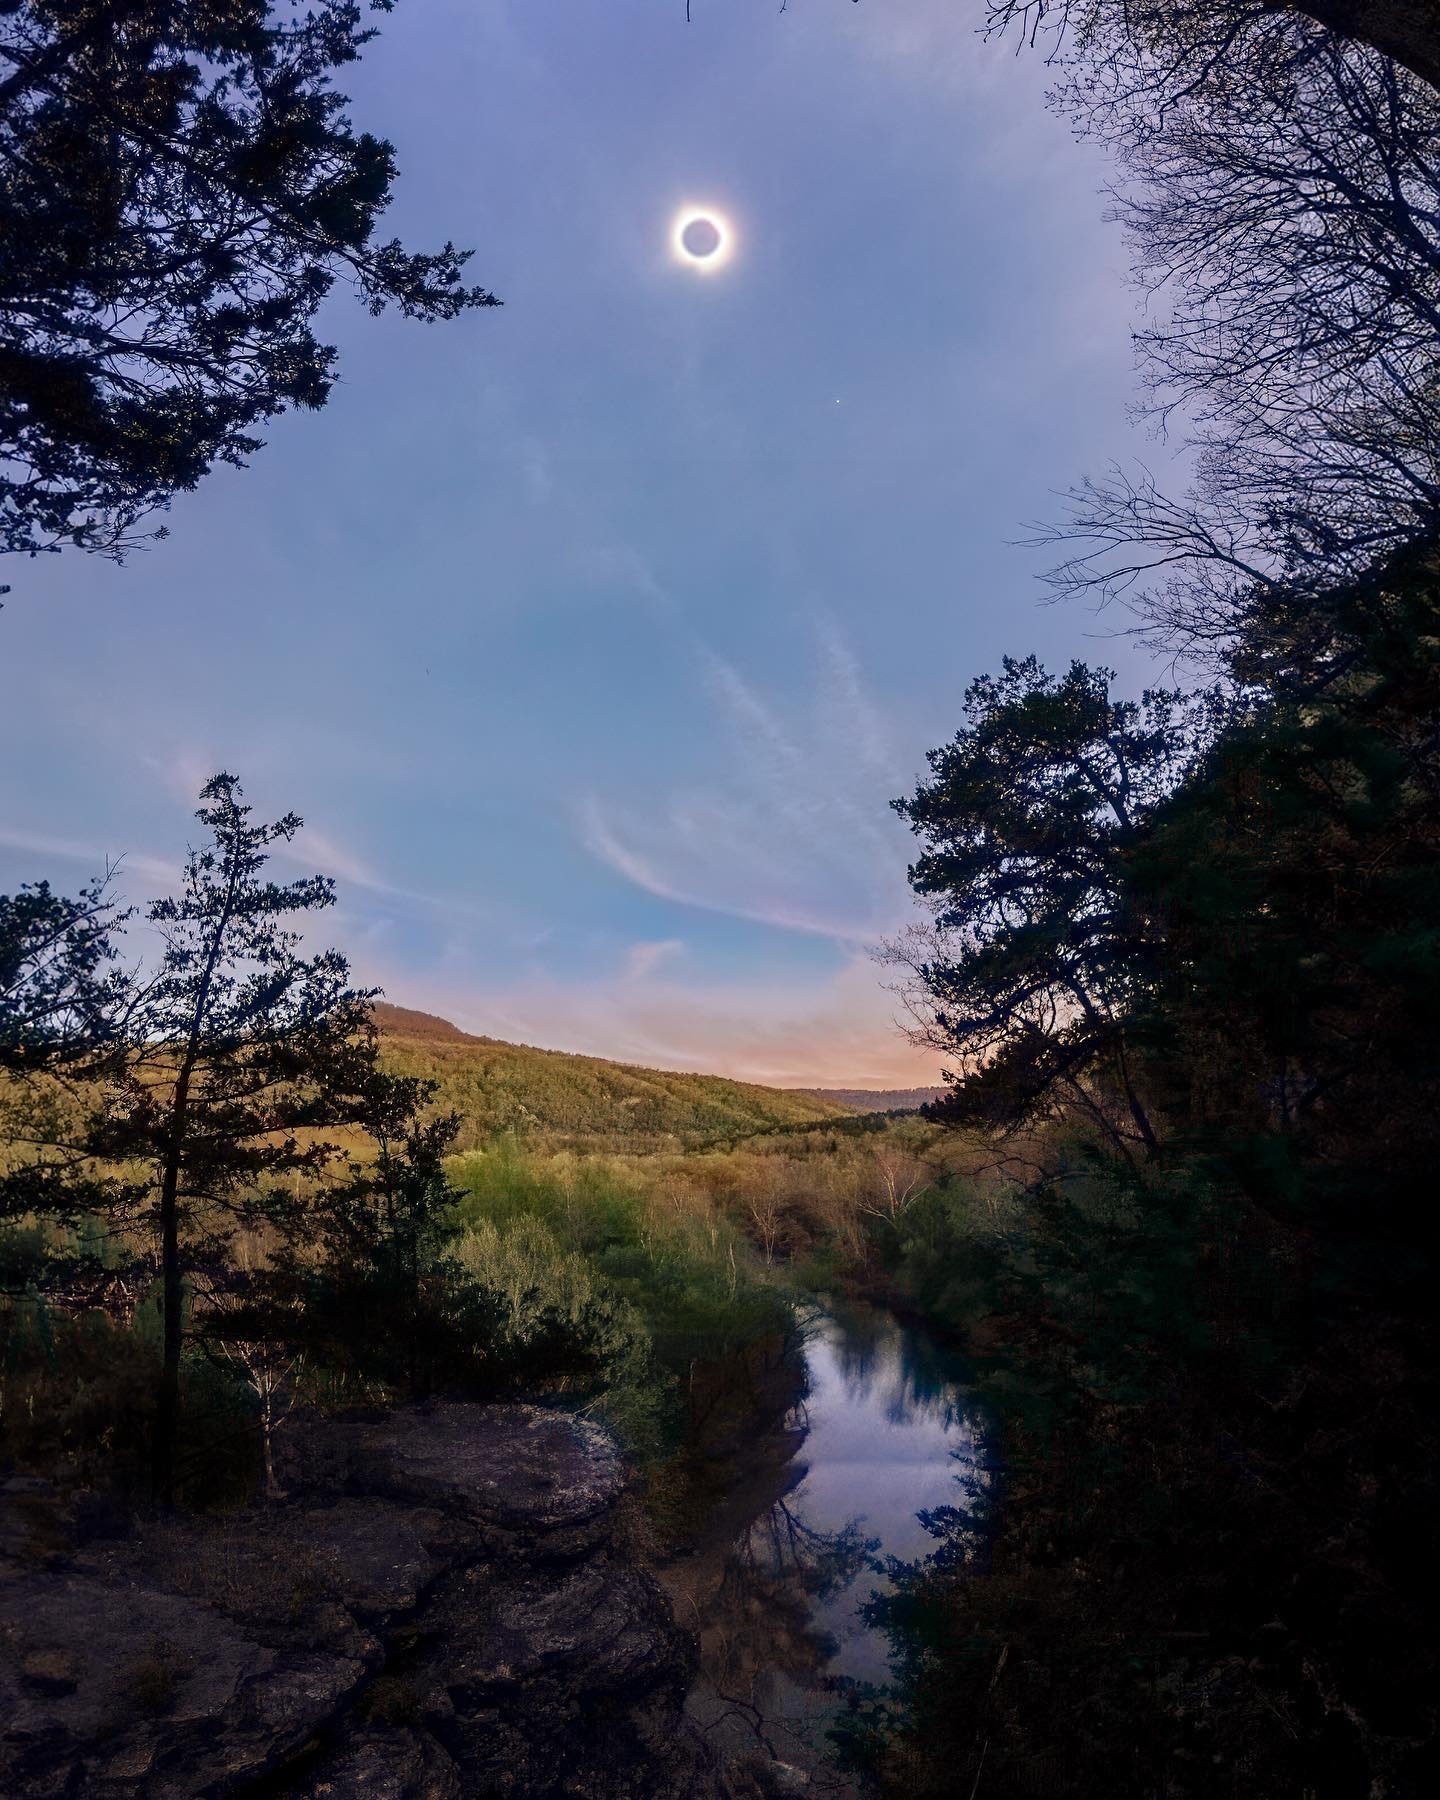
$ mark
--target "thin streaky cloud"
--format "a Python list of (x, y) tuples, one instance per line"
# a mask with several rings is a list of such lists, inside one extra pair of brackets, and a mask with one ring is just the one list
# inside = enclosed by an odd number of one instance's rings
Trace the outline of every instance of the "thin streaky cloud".
[(835, 627), (822, 639), (816, 703), (783, 716), (733, 664), (696, 639), (701, 685), (727, 729), (728, 769), (712, 784), (625, 806), (591, 794), (580, 808), (580, 833), (585, 847), (614, 871), (657, 898), (775, 927), (818, 935), (847, 946), (870, 944), (894, 930), (908, 912), (903, 834), (887, 807), (896, 786), (881, 718), (867, 694), (858, 662)]
[(727, 716), (738, 752), (774, 808), (785, 814), (809, 836), (814, 830), (814, 820), (803, 800), (806, 757), (773, 712), (730, 662), (702, 645), (708, 687)]
[(121, 874), (134, 873), (149, 881), (170, 885), (176, 880), (177, 868), (155, 856), (125, 851), (105, 851), (95, 845), (72, 839), (0, 825), (0, 846), (19, 853), (49, 859), (57, 859), (81, 865), (89, 875), (99, 876), (109, 867)]
[(331, 877), (342, 895), (355, 891), (460, 918), (493, 924), (498, 916), (496, 910), (479, 903), (396, 884), (375, 872), (359, 857), (329, 836), (306, 829), (293, 842), (276, 844), (271, 851), (277, 860)]
[(625, 976), (630, 981), (643, 981), (684, 955), (685, 945), (682, 939), (671, 938), (662, 940), (641, 941), (631, 945), (626, 953)]
[[(295, 839), (275, 841), (270, 852), (275, 859), (296, 868), (329, 876), (344, 887), (423, 904), (433, 904), (430, 896), (393, 884), (378, 875), (363, 857), (325, 831), (303, 824)], [(214, 758), (190, 746), (177, 749), (167, 755), (143, 754), (140, 761), (158, 776), (163, 790), (195, 806), (201, 788), (219, 765)], [(272, 816), (257, 808), (264, 817)]]
[[(580, 804), (581, 841), (594, 856), (641, 890), (669, 902), (757, 924), (818, 936), (845, 945), (868, 945), (883, 933), (883, 926), (866, 921), (847, 922), (828, 919), (785, 904), (728, 899), (707, 891), (702, 884), (687, 886), (666, 876), (657, 866), (622, 841), (593, 795)], [(682, 835), (692, 841), (702, 836), (693, 814), (680, 829)]]
[(822, 614), (816, 623), (821, 652), (822, 686), (826, 702), (838, 724), (855, 746), (862, 766), (883, 780), (887, 786), (900, 786), (904, 781), (888, 725), (865, 688), (859, 661), (834, 618)]

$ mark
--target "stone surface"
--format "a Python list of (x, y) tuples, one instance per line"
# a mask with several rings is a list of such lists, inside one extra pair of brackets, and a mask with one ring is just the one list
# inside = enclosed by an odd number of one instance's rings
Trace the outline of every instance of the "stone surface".
[(114, 1509), (20, 1477), (0, 1485), (0, 1793), (43, 1800), (96, 1795), (101, 1800), (192, 1800), (201, 1795), (375, 1796), (375, 1800), (470, 1800), (470, 1796), (561, 1794), (691, 1800), (728, 1791), (680, 1722), (692, 1653), (652, 1575), (636, 1563), (616, 1534), (624, 1471), (607, 1436), (593, 1426), (535, 1407), (452, 1404), (357, 1419), (311, 1421), (291, 1433), (281, 1466), (287, 1501), (224, 1518), (156, 1517), (116, 1528)]
[(562, 1572), (491, 1570), (451, 1604), (451, 1619), (463, 1614), (467, 1641), (457, 1644), (450, 1668), (450, 1686), (480, 1696), (493, 1689), (544, 1679), (578, 1691), (616, 1693), (657, 1680), (685, 1653), (664, 1600), (648, 1575), (615, 1562), (585, 1562)]
[(302, 1791), (307, 1800), (462, 1800), (461, 1774), (454, 1761), (434, 1739), (422, 1732), (400, 1729), (381, 1735), (358, 1736), (345, 1750), (329, 1759), (323, 1772), (312, 1778)]
[(602, 1518), (623, 1492), (624, 1471), (608, 1436), (596, 1425), (532, 1406), (441, 1403), (426, 1408), (402, 1409), (375, 1419), (335, 1423), (323, 1433), (294, 1434), (283, 1444), (282, 1469), (305, 1488), (374, 1495), (434, 1506), (478, 1526), (533, 1535), (582, 1526)]

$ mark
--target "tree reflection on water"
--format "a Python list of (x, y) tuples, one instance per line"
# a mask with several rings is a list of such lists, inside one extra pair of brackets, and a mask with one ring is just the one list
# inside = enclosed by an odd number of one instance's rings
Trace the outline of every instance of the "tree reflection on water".
[(880, 1573), (880, 1538), (864, 1536), (858, 1519), (830, 1532), (808, 1522), (790, 1499), (808, 1472), (791, 1464), (791, 1489), (754, 1516), (726, 1553), (719, 1579), (707, 1598), (700, 1635), (702, 1678), (691, 1698), (689, 1717), (711, 1744), (733, 1758), (755, 1756), (805, 1771), (807, 1792), (847, 1795), (849, 1782), (825, 1768), (816, 1728), (824, 1703), (839, 1681), (826, 1672), (838, 1646), (818, 1612), (822, 1603), (850, 1589), (865, 1573)]
[(845, 1308), (830, 1320), (829, 1346), (851, 1404), (871, 1408), (893, 1425), (905, 1427), (921, 1421), (943, 1430), (970, 1430), (964, 1395), (957, 1384), (961, 1376), (955, 1353), (924, 1332), (872, 1307)]
[(826, 1757), (826, 1730), (852, 1697), (889, 1681), (889, 1643), (866, 1602), (890, 1587), (887, 1572), (896, 1560), (921, 1555), (930, 1543), (921, 1515), (965, 1500), (962, 1483), (975, 1475), (974, 1439), (952, 1357), (887, 1314), (858, 1310), (815, 1319), (806, 1343), (807, 1393), (779, 1431), (759, 1434), (734, 1472), (734, 1488), (684, 1562), (671, 1566), (671, 1593), (699, 1639), (701, 1672), (688, 1708), (692, 1725), (729, 1758), (784, 1762), (802, 1774), (809, 1793), (846, 1794), (854, 1791)]
[[(864, 1572), (881, 1573), (880, 1538), (863, 1536), (858, 1518), (831, 1532), (807, 1522), (785, 1496), (776, 1500), (742, 1532), (726, 1562), (716, 1601), (718, 1621), (722, 1621), (721, 1652), (715, 1672), (728, 1685), (750, 1686), (760, 1673), (780, 1673), (803, 1688), (819, 1685), (837, 1647), (832, 1634), (819, 1619), (816, 1606), (850, 1588)], [(793, 1485), (798, 1489), (807, 1471), (801, 1467)]]

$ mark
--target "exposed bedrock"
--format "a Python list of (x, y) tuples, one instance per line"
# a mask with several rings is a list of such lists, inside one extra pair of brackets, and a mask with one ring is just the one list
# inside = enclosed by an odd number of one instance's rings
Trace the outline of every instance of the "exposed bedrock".
[(491, 1795), (673, 1800), (758, 1791), (738, 1769), (723, 1773), (681, 1718), (694, 1650), (622, 1526), (624, 1473), (607, 1436), (594, 1426), (533, 1406), (448, 1404), (297, 1426), (281, 1457), (287, 1501), (222, 1517), (129, 1519), (25, 1476), (0, 1484), (0, 1792), (21, 1797), (174, 1800), (213, 1795), (449, 1800)]

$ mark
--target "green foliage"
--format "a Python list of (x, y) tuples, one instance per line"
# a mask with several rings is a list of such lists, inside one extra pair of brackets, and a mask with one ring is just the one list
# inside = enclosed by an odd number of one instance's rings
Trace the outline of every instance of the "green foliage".
[(552, 1224), (563, 1241), (590, 1255), (612, 1245), (638, 1243), (646, 1228), (643, 1195), (637, 1185), (603, 1158), (551, 1157), (528, 1153), (511, 1139), (501, 1139), (489, 1148), (457, 1159), (451, 1172), (459, 1190), (454, 1217), (464, 1222), (483, 1217), (506, 1224), (526, 1215)]
[(496, 1258), (506, 1277), (490, 1282), (486, 1291), (529, 1298), (547, 1325), (569, 1318), (577, 1341), (591, 1346), (592, 1367), (604, 1377), (604, 1407), (634, 1447), (650, 1460), (692, 1442), (731, 1407), (730, 1383), (751, 1380), (749, 1359), (784, 1361), (797, 1347), (792, 1307), (783, 1292), (756, 1279), (751, 1253), (735, 1226), (713, 1209), (679, 1211), (657, 1202), (652, 1178), (604, 1159), (527, 1154), (506, 1140), (489, 1150), (457, 1159), (450, 1172), (461, 1192), (454, 1214), (462, 1256)]
[[(31, 1250), (31, 1275), (62, 1273), (56, 1233), (87, 1216), (102, 1219), (108, 1236), (135, 1232), (145, 1249), (159, 1248), (164, 1336), (152, 1443), (157, 1494), (174, 1492), (184, 1333), (182, 1299), (187, 1271), (204, 1266), (222, 1276), (207, 1282), (207, 1297), (239, 1303), (224, 1272), (238, 1233), (266, 1234), (272, 1258), (313, 1231), (312, 1188), (341, 1155), (325, 1129), (354, 1125), (375, 1131), (381, 1150), (377, 1188), (387, 1221), (383, 1265), (413, 1288), (423, 1219), (446, 1201), (439, 1165), (448, 1139), (442, 1122), (419, 1123), (425, 1088), (379, 1074), (367, 995), (350, 988), (348, 963), (335, 951), (303, 956), (295, 916), (332, 904), (333, 883), (318, 877), (278, 885), (265, 874), (270, 853), (301, 827), (295, 815), (257, 826), (234, 778), (221, 773), (204, 787), (199, 815), (210, 842), (189, 854), (180, 889), (146, 910), (164, 948), (155, 970), (117, 969), (113, 934), (122, 921), (99, 884), (73, 904), (32, 889), (0, 908), (5, 981), (0, 1068), (11, 1077), (0, 1099), (12, 1145), (0, 1193), (5, 1215), (50, 1226), (50, 1238)], [(247, 1327), (257, 1329), (263, 1284), (252, 1280), (244, 1300)]]
[(846, 1106), (797, 1091), (771, 1089), (717, 1077), (653, 1070), (467, 1036), (441, 1022), (382, 1005), (376, 1008), (385, 1066), (394, 1072), (435, 1082), (438, 1104), (461, 1115), (460, 1150), (480, 1150), (504, 1132), (539, 1146), (604, 1149), (661, 1148), (740, 1139), (775, 1126), (804, 1125), (850, 1114)]
[(1430, 1176), (1440, 1036), (1440, 832), (1435, 724), (1440, 712), (1440, 580), (1433, 559), (1416, 553), (1303, 613), (1275, 602), (1257, 608), (1240, 665), (1270, 696), (1222, 738), (1167, 808), (1135, 860), (1135, 888), (1163, 914), (1169, 950), (1148, 1031), (1164, 1100), (1192, 1145), (1223, 1157), (1256, 1200), (1290, 1221), (1319, 1209), (1340, 1254), (1400, 1258), (1420, 1280), (1435, 1243), (1429, 1217), (1410, 1197)]
[(584, 1253), (561, 1244), (540, 1217), (522, 1212), (501, 1224), (481, 1215), (460, 1234), (452, 1251), (454, 1276), (448, 1301), (462, 1332), (470, 1331), (486, 1364), (517, 1386), (534, 1393), (552, 1385), (598, 1398), (634, 1449), (652, 1454), (663, 1440), (669, 1379), (653, 1360), (651, 1334), (641, 1313)]
[[(1046, 1116), (1059, 1105), (1079, 1106), (1120, 1142), (1129, 1136), (1154, 1149), (1154, 1131), (1129, 1077), (1122, 1022), (1150, 975), (1146, 916), (1131, 900), (1125, 877), (1128, 853), (1211, 725), (1212, 702), (1163, 691), (1147, 693), (1139, 705), (1111, 698), (1112, 672), (1074, 663), (1064, 677), (1050, 678), (1033, 657), (973, 682), (965, 697), (966, 724), (952, 743), (930, 753), (933, 778), (895, 806), (926, 846), (909, 873), (916, 892), (934, 905), (935, 937), (915, 952), (916, 993), (936, 1039), (952, 1051), (963, 1077), (934, 1113), (956, 1122), (1014, 1129)], [(1127, 1105), (1122, 1123), (1103, 1102), (1105, 1081), (1122, 1089)]]
[(652, 1411), (665, 1379), (652, 1363), (649, 1333), (639, 1314), (583, 1253), (557, 1238), (540, 1217), (522, 1211), (495, 1220), (474, 1211), (437, 1241), (411, 1294), (398, 1291), (393, 1269), (383, 1261), (355, 1261), (326, 1268), (306, 1289), (296, 1338), (311, 1348), (318, 1369), (379, 1384), (378, 1392), (441, 1390), (484, 1398), (551, 1395), (592, 1402), (638, 1422)]
[(116, 965), (115, 934), (129, 915), (114, 898), (109, 879), (99, 879), (84, 887), (75, 899), (55, 894), (46, 881), (23, 886), (14, 896), (0, 895), (0, 1072), (21, 1076), (37, 1066), (50, 1070), (84, 1064), (113, 1043), (128, 988)]
[[(447, 1166), (461, 1119), (436, 1108), (438, 1086), (422, 1070), (458, 1056), (460, 1098), (488, 1072), (472, 1041), (440, 1028), (444, 1056), (427, 1063), (435, 1032), (388, 1040), (384, 1067), (366, 996), (351, 989), (342, 956), (301, 957), (291, 915), (330, 903), (327, 881), (269, 882), (267, 855), (300, 821), (254, 826), (232, 777), (219, 776), (204, 792), (212, 843), (191, 855), (180, 894), (149, 909), (166, 945), (158, 971), (112, 979), (114, 915), (100, 889), (73, 905), (40, 892), (12, 907), (7, 996), (7, 1231), (0, 1243), (0, 1276), (13, 1293), (49, 1291), (81, 1315), (110, 1297), (121, 1314), (158, 1259), (162, 1280), (132, 1314), (133, 1366), (158, 1386), (129, 1443), (152, 1448), (159, 1492), (193, 1492), (176, 1445), (181, 1422), (211, 1446), (209, 1419), (241, 1406), (240, 1436), (260, 1434), (268, 1475), (270, 1434), (300, 1394), (315, 1405), (382, 1400), (401, 1392), (548, 1393), (602, 1408), (648, 1465), (737, 1425), (762, 1389), (782, 1391), (797, 1347), (789, 1301), (757, 1277), (746, 1233), (763, 1223), (766, 1260), (813, 1234), (796, 1199), (825, 1162), (844, 1168), (887, 1128), (814, 1098), (480, 1043), (482, 1059), (498, 1052), (539, 1116), (669, 1153), (618, 1158), (523, 1149), (513, 1132)], [(780, 1133), (764, 1154), (681, 1153), (674, 1125), (702, 1140), (826, 1123), (860, 1133), (819, 1147)], [(395, 1067), (418, 1044), (418, 1067)]]
[(173, 1488), (182, 1347), (181, 1288), (186, 1264), (224, 1248), (236, 1220), (294, 1234), (303, 1227), (298, 1182), (327, 1168), (336, 1151), (313, 1131), (351, 1118), (370, 1062), (366, 996), (349, 987), (349, 965), (337, 951), (303, 957), (295, 915), (333, 904), (333, 882), (319, 876), (281, 885), (262, 877), (273, 845), (291, 840), (302, 823), (293, 813), (269, 825), (254, 825), (236, 778), (222, 772), (204, 786), (198, 818), (211, 836), (206, 848), (190, 851), (180, 892), (153, 902), (146, 914), (164, 944), (163, 958), (153, 975), (134, 974), (123, 1063), (107, 1069), (100, 1108), (86, 1130), (83, 1147), (95, 1161), (138, 1164), (148, 1173), (146, 1198), (159, 1238), (165, 1312), (165, 1342), (153, 1445), (156, 1494), (168, 1498)]
[(447, 1180), (443, 1161), (459, 1127), (456, 1115), (424, 1116), (433, 1094), (430, 1083), (386, 1074), (373, 1064), (374, 1039), (367, 1035), (365, 1059), (349, 1100), (350, 1121), (364, 1131), (373, 1146), (373, 1157), (352, 1160), (347, 1180), (329, 1184), (313, 1208), (324, 1216), (324, 1258), (342, 1289), (360, 1284), (368, 1290), (369, 1305), (388, 1321), (387, 1345), (404, 1344), (411, 1397), (420, 1397), (431, 1385), (424, 1340), (434, 1337), (433, 1294), (442, 1251), (451, 1234), (449, 1214), (455, 1195)]

